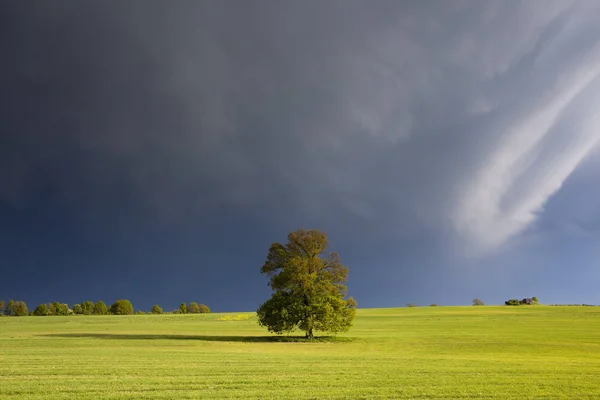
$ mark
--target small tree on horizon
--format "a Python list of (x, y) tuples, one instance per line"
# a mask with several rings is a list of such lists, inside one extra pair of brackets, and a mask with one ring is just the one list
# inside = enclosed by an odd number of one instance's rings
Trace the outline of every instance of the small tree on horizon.
[(474, 300), (473, 298), (472, 305), (475, 306), (483, 306), (484, 304), (484, 303), (481, 299), (477, 298), (475, 298)]
[(29, 313), (26, 303), (23, 301), (15, 301), (17, 302), (13, 302), (11, 309), (12, 309), (12, 316), (27, 316)]
[(50, 315), (65, 316), (69, 314), (69, 309), (67, 304), (65, 304), (57, 302), (52, 302), (49, 307)]
[(179, 313), (182, 314), (186, 314), (188, 312), (187, 307), (185, 303), (181, 303), (179, 307)]
[(96, 315), (104, 315), (108, 314), (108, 309), (105, 303), (101, 300), (100, 300), (94, 305), (93, 310), (93, 314)]
[(202, 313), (210, 313), (211, 311), (209, 307), (207, 305), (203, 304), (200, 304), (198, 305), (199, 311), (197, 312)]
[(4, 312), (5, 302), (2, 300), (0, 300), (0, 314), (3, 314)]
[(72, 309), (74, 314), (78, 315), (82, 315), (83, 314), (83, 310), (81, 305), (79, 304), (74, 304)]
[(152, 314), (162, 314), (163, 312), (162, 308), (157, 304), (155, 304), (152, 308), (151, 310)]
[(288, 243), (284, 245), (276, 242), (272, 244), (261, 272), (270, 278), (269, 286), (274, 290), (271, 298), (258, 307), (257, 313), (260, 325), (277, 334), (294, 331), (297, 327), (305, 332), (306, 338), (313, 339), (315, 331), (337, 333), (346, 331), (351, 327), (356, 311), (356, 303), (352, 297), (345, 299), (347, 289), (343, 282), (347, 282), (348, 269), (342, 265), (337, 253), (325, 254), (328, 248), (327, 235), (317, 230), (301, 230), (288, 234)]
[(4, 309), (4, 315), (9, 316), (13, 316), (14, 314), (13, 315), (14, 300), (10, 299), (9, 300)]
[(187, 309), (187, 313), (199, 313), (200, 311), (199, 305), (195, 302), (192, 302), (188, 304)]
[(114, 315), (131, 315), (135, 312), (134, 311), (133, 307), (130, 301), (125, 299), (121, 299), (116, 301), (111, 305), (110, 309), (110, 313)]
[(94, 309), (94, 303), (91, 301), (86, 301), (82, 303), (81, 304), (82, 312), (84, 315), (88, 315), (95, 314)]
[(33, 312), (33, 315), (36, 316), (46, 316), (50, 314), (50, 312), (47, 305), (45, 304), (39, 304), (35, 309)]
[(537, 297), (535, 296), (534, 297), (533, 295), (532, 300), (537, 303), (539, 302)]

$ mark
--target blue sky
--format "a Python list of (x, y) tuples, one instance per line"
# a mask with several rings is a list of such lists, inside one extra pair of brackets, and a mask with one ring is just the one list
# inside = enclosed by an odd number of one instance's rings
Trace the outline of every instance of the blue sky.
[(178, 2), (139, 1), (90, 3), (60, 2), (7, 3), (0, 18), (0, 82), (0, 299), (24, 299), (30, 306), (43, 302), (130, 299), (137, 308), (148, 309), (156, 302), (169, 310), (183, 301), (206, 303), (215, 310), (253, 310), (269, 296), (266, 278), (258, 273), (271, 243), (300, 228), (324, 230), (350, 270), (349, 291), (362, 307), (402, 306), (408, 303), (469, 304), (476, 295), (489, 304), (535, 295), (547, 303), (600, 303), (600, 113), (600, 5), (595, 1), (462, 2), (334, 1)]

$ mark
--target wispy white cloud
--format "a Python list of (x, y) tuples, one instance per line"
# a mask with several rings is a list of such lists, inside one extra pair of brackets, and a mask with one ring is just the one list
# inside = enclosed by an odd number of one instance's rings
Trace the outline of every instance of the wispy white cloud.
[[(484, 157), (484, 166), (467, 177), (467, 183), (459, 196), (453, 219), (458, 232), (466, 238), (471, 250), (482, 251), (497, 247), (513, 236), (521, 232), (538, 217), (548, 199), (560, 189), (564, 182), (600, 141), (599, 119), (597, 111), (600, 107), (600, 96), (596, 95), (600, 73), (600, 41), (573, 54), (563, 46), (574, 46), (563, 36), (572, 32), (557, 35), (557, 44), (551, 42), (537, 60), (530, 72), (532, 82), (512, 93), (530, 98), (525, 102), (515, 101), (521, 109), (516, 109), (509, 104), (499, 111), (491, 122), (500, 129), (493, 146)], [(559, 60), (555, 56), (560, 53), (578, 56), (573, 59)], [(532, 95), (525, 93), (530, 88), (543, 88)]]

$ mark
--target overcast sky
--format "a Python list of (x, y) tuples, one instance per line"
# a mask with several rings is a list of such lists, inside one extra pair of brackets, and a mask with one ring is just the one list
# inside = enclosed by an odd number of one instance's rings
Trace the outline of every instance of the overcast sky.
[(407, 303), (468, 304), (476, 296), (491, 304), (536, 295), (544, 303), (600, 303), (600, 39), (600, 1), (435, 1), (363, 0), (182, 1), (7, 2), (0, 16), (0, 299), (26, 300), (31, 307), (39, 302), (130, 299), (137, 308), (148, 309), (156, 302), (169, 310), (183, 301), (205, 303), (218, 311), (251, 311), (270, 296), (266, 278), (259, 273), (270, 244), (299, 228), (324, 230), (350, 271), (349, 290), (361, 307), (403, 306)]

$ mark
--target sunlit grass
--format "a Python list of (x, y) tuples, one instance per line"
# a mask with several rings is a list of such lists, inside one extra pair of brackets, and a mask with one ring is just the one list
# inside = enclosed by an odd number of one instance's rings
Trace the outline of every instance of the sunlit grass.
[(354, 327), (346, 334), (333, 338), (325, 337), (310, 343), (300, 338), (301, 332), (291, 336), (274, 337), (259, 327), (253, 313), (173, 315), (38, 317), (0, 318), (0, 399), (220, 399), (224, 398), (305, 399), (337, 398), (368, 399), (409, 398), (488, 399), (600, 399), (600, 307), (487, 307), (425, 307), (359, 310)]
[(229, 314), (223, 315), (217, 318), (217, 321), (242, 321), (250, 319), (252, 315), (248, 313), (243, 313), (245, 314), (235, 314), (233, 315)]

